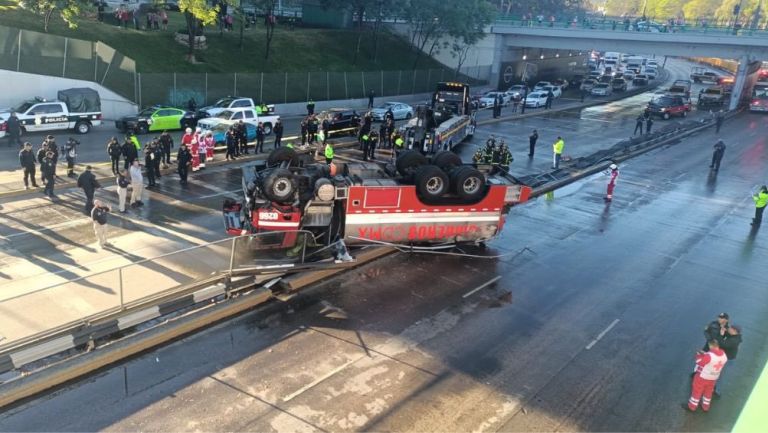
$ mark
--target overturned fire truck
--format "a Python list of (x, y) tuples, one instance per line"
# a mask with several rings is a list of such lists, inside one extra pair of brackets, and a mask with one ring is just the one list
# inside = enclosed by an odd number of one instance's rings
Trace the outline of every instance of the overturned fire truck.
[(392, 163), (363, 162), (337, 163), (331, 166), (313, 161), (309, 155), (301, 155), (289, 148), (278, 148), (260, 165), (243, 167), (244, 203), (226, 199), (223, 210), (226, 232), (234, 236), (271, 232), (278, 235), (273, 246), (287, 247), (296, 242), (296, 232), (311, 232), (316, 246), (341, 241), (349, 245), (368, 243), (388, 243), (400, 245), (444, 245), (485, 242), (500, 233), (509, 206), (524, 202), (529, 198), (531, 188), (520, 184), (507, 173), (495, 173), (495, 167), (479, 167), (463, 164), (458, 155), (448, 151), (439, 152), (430, 158), (415, 150), (406, 150)]

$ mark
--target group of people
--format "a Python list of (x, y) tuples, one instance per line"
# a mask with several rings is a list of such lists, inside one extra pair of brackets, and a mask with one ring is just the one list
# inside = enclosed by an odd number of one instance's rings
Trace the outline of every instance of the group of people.
[(505, 172), (509, 171), (510, 166), (514, 159), (511, 152), (503, 139), (500, 139), (497, 147), (497, 141), (495, 136), (491, 135), (489, 139), (487, 140), (484, 148), (478, 148), (473, 156), (473, 162), (476, 164), (490, 164), (498, 167)]
[(374, 160), (376, 149), (395, 149), (392, 153), (393, 159), (404, 147), (405, 141), (396, 129), (395, 125), (394, 114), (390, 108), (384, 113), (384, 118), (377, 129), (373, 125), (373, 118), (370, 111), (365, 114), (362, 119), (360, 129), (358, 134), (359, 148), (363, 153), (363, 161)]
[(652, 130), (653, 123), (654, 123), (653, 119), (652, 114), (649, 108), (646, 108), (642, 113), (637, 116), (636, 121), (636, 125), (633, 134), (633, 136), (638, 134), (643, 135), (643, 128), (645, 125), (645, 134), (650, 134)]
[[(168, 16), (166, 11), (162, 8), (158, 10), (151, 10), (145, 14), (146, 23), (144, 29), (149, 30), (167, 30), (168, 26)], [(122, 5), (115, 11), (115, 16), (125, 30), (128, 28), (128, 23), (132, 21), (133, 27), (137, 30), (141, 30), (140, 15), (137, 9), (132, 10)], [(98, 11), (98, 15), (99, 21), (103, 21), (103, 4), (99, 2)]]
[(700, 406), (703, 412), (709, 412), (713, 397), (719, 399), (725, 372), (733, 370), (739, 347), (742, 341), (741, 328), (730, 323), (730, 319), (728, 313), (720, 313), (717, 318), (705, 327), (704, 332), (706, 341), (704, 347), (696, 353), (694, 370), (691, 374), (692, 381), (691, 386), (691, 392), (688, 402), (681, 405), (684, 409), (691, 412), (696, 412)]

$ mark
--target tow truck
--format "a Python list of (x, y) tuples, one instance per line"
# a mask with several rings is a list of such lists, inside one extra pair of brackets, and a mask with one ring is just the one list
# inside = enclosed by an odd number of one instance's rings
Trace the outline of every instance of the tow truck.
[(243, 185), (244, 201), (225, 200), (222, 208), (226, 233), (233, 236), (252, 235), (251, 250), (263, 250), (294, 247), (300, 240), (297, 233), (311, 233), (310, 245), (326, 248), (333, 244), (353, 245), (382, 243), (404, 246), (454, 246), (458, 244), (481, 244), (500, 234), (509, 207), (527, 201), (531, 193), (531, 188), (518, 182), (514, 177), (492, 165), (464, 165), (459, 156), (449, 151), (441, 151), (428, 158), (417, 150), (403, 150), (394, 163), (366, 162), (335, 162), (330, 165), (315, 162), (309, 155), (298, 154), (291, 148), (277, 148), (260, 164), (243, 167)]
[(438, 152), (451, 150), (466, 139), (474, 134), (475, 124), (475, 117), (470, 105), (470, 88), (468, 84), (455, 82), (441, 82), (437, 85), (429, 106), (422, 105), (417, 107), (415, 117), (400, 129), (405, 139), (408, 149), (418, 149), (425, 154), (434, 154)]

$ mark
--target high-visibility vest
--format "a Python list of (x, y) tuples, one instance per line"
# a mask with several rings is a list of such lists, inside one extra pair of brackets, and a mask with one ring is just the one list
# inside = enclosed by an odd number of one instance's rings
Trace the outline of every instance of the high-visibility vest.
[(553, 149), (555, 154), (562, 154), (564, 146), (564, 140), (560, 139), (553, 144)]
[(325, 151), (324, 151), (326, 159), (333, 159), (334, 155), (334, 150), (333, 148), (330, 144), (325, 147)]
[(324, 130), (319, 130), (317, 134), (317, 135), (319, 141), (324, 141), (325, 139), (325, 135), (323, 131)]
[(289, 148), (293, 149), (294, 147), (292, 143), (289, 143), (285, 146), (288, 148)]
[(757, 195), (753, 196), (753, 199), (757, 208), (761, 208), (765, 207), (768, 203), (768, 193), (761, 191), (757, 194)]
[(402, 148), (404, 144), (404, 141), (402, 137), (398, 137), (395, 141), (395, 145), (398, 147)]

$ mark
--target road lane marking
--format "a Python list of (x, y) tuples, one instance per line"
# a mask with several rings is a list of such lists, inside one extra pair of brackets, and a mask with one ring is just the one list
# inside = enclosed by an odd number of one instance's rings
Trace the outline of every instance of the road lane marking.
[(22, 231), (4, 236), (1, 238), (6, 238), (8, 239), (26, 235), (31, 235), (33, 234), (38, 235), (44, 232), (49, 231), (54, 231), (68, 226), (75, 225), (79, 224), (90, 219), (91, 218), (85, 217), (70, 220), (51, 226), (39, 229), (33, 230)]
[(349, 361), (324, 375), (312, 382), (308, 384), (291, 394), (283, 398), (283, 402), (287, 402), (298, 396), (341, 371), (350, 365), (363, 358), (361, 357), (354, 359)]
[(462, 297), (465, 298), (486, 287), (492, 284), (501, 279), (501, 276), (498, 276), (494, 278), (481, 285), (470, 291), (464, 294)]
[(600, 340), (620, 321), (620, 319), (616, 319), (604, 330), (591, 342), (586, 346), (586, 350), (589, 350)]

